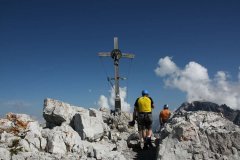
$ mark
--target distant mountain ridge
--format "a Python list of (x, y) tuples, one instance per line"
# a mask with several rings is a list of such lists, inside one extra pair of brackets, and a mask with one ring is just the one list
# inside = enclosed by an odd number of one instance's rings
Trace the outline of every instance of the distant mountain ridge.
[(195, 101), (190, 103), (186, 102), (184, 103), (174, 112), (177, 114), (178, 114), (185, 111), (209, 111), (213, 112), (222, 113), (224, 117), (231, 121), (235, 124), (239, 126), (240, 126), (240, 110), (235, 110), (231, 108), (225, 104), (219, 105), (218, 104), (206, 101)]

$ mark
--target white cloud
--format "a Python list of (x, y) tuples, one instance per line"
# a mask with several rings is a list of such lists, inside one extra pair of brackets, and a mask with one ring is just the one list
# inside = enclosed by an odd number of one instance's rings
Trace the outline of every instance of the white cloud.
[(122, 111), (129, 112), (130, 112), (130, 104), (126, 102), (127, 94), (127, 87), (123, 87), (122, 89), (120, 86), (120, 93), (121, 103), (121, 107)]
[(109, 106), (107, 97), (106, 97), (103, 95), (101, 95), (98, 101), (98, 104), (99, 108), (105, 108), (109, 109), (110, 107)]
[(167, 75), (172, 74), (178, 70), (177, 66), (175, 64), (171, 59), (173, 58), (166, 56), (165, 58), (161, 58), (158, 63), (159, 67), (158, 66), (155, 70), (155, 73), (160, 76), (164, 76)]
[(188, 62), (190, 63), (186, 65), (185, 70), (181, 71), (182, 72), (181, 74), (185, 77), (193, 81), (197, 81), (195, 82), (202, 81), (208, 81), (209, 79), (207, 69), (202, 66), (199, 64), (195, 62)]
[[(110, 108), (114, 109), (115, 103), (115, 92), (114, 87), (108, 92), (110, 92), (110, 96), (107, 98), (106, 96), (102, 95), (100, 97), (98, 101), (98, 103), (99, 109), (101, 107), (109, 109)], [(120, 86), (120, 90), (121, 106), (121, 110), (127, 112), (131, 111), (130, 110), (130, 104), (126, 102), (127, 92), (127, 88), (125, 87), (121, 88)]]
[(220, 104), (226, 104), (230, 106), (235, 109), (240, 108), (240, 71), (238, 75), (239, 81), (235, 82), (229, 81), (229, 76), (226, 72), (222, 71), (218, 71), (215, 76), (214, 79), (210, 79), (208, 73), (207, 69), (203, 66), (195, 62), (190, 62), (182, 69), (178, 68), (171, 58), (167, 57), (159, 59), (158, 67), (155, 70), (156, 75), (160, 76), (165, 78), (164, 82), (166, 86), (179, 89), (187, 94), (187, 100), (191, 102), (195, 100), (206, 100), (214, 102)]

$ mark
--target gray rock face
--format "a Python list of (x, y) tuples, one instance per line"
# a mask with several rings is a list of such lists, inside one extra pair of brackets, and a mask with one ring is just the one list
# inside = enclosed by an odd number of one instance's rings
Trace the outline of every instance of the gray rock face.
[[(106, 159), (110, 160), (117, 159), (121, 160), (130, 159), (134, 159), (134, 152), (130, 149), (138, 146), (139, 138), (137, 130), (137, 124), (133, 127), (129, 128), (128, 123), (132, 118), (130, 113), (123, 112), (117, 116), (106, 110), (100, 111), (92, 108), (86, 109), (79, 107), (73, 106), (67, 103), (51, 99), (46, 99), (44, 103), (44, 108), (43, 115), (46, 121), (46, 127), (42, 128), (39, 123), (30, 118), (30, 115), (9, 113), (6, 118), (0, 120), (0, 159), (25, 160), (39, 159), (54, 160), (58, 159), (69, 160), (74, 160), (79, 159), (83, 160)], [(222, 159), (229, 160), (240, 160), (240, 131), (239, 126), (232, 124), (239, 122), (239, 113), (236, 113), (230, 109), (226, 108), (217, 113), (217, 109), (215, 104), (211, 103), (201, 103), (199, 102), (186, 105), (181, 107), (160, 132), (160, 142), (158, 154), (158, 159), (165, 160), (197, 160), (201, 159), (212, 160)], [(207, 108), (216, 112), (197, 111), (197, 109), (207, 110)], [(186, 110), (194, 110), (192, 113)], [(203, 106), (208, 104), (208, 108)], [(232, 118), (229, 114), (233, 114)]]
[(44, 102), (44, 106), (43, 115), (46, 121), (46, 127), (42, 128), (37, 121), (35, 121), (25, 114), (15, 114), (11, 113), (6, 116), (8, 117), (0, 120), (0, 159), (13, 160), (29, 160), (36, 159), (55, 160), (59, 159), (68, 160), (74, 160), (79, 159), (84, 160), (105, 159), (112, 160), (119, 159), (117, 160), (133, 159), (132, 151), (128, 148), (127, 141), (129, 135), (136, 132), (136, 128), (128, 128), (128, 122), (132, 118), (130, 113), (121, 113), (121, 116), (115, 116), (106, 110), (99, 111), (92, 108), (86, 109), (79, 107), (73, 106), (67, 103), (52, 99), (46, 99)]
[(195, 101), (191, 103), (183, 103), (176, 111), (177, 114), (186, 111), (200, 111), (200, 110), (204, 111), (208, 111), (220, 113), (229, 120), (233, 122), (235, 124), (240, 126), (240, 111), (238, 110), (234, 110), (232, 109), (228, 106), (224, 104), (223, 105), (219, 105), (211, 102), (197, 101)]
[(81, 139), (77, 132), (73, 130), (70, 126), (66, 124), (62, 124), (61, 126), (57, 126), (52, 129), (53, 130), (48, 129), (44, 129), (42, 132), (43, 137), (47, 139), (47, 146), (46, 150), (50, 153), (61, 154), (65, 154), (68, 152), (70, 152), (81, 153), (81, 152), (83, 148)]
[(39, 124), (39, 123), (35, 121), (36, 122), (30, 122), (28, 123), (27, 132), (24, 139), (23, 140), (24, 140), (30, 145), (24, 145), (27, 144), (23, 141), (23, 146), (22, 146), (25, 150), (26, 151), (36, 151), (40, 150), (41, 151), (45, 150), (47, 142), (45, 138), (43, 138), (41, 133), (42, 129)]
[(104, 133), (103, 123), (102, 118), (93, 117), (88, 115), (84, 115), (76, 114), (74, 117), (74, 127), (75, 129), (79, 134), (83, 140), (87, 140), (93, 142), (91, 141), (95, 141), (103, 137)]
[(10, 153), (7, 149), (3, 148), (0, 147), (0, 154), (1, 160), (10, 160), (11, 158)]
[(68, 154), (64, 155), (60, 154), (52, 154), (44, 152), (20, 152), (16, 155), (13, 155), (12, 158), (12, 160), (80, 160), (81, 158), (81, 156), (77, 154)]
[(235, 125), (230, 121), (223, 117), (218, 113), (202, 111), (198, 111), (196, 112), (185, 112), (184, 115), (178, 115), (173, 117), (166, 126), (166, 127), (161, 130), (161, 142), (160, 142), (158, 159), (163, 160), (183, 160), (187, 159), (194, 160), (202, 159), (211, 160), (223, 159), (234, 160), (240, 159), (240, 130), (239, 126)]
[(59, 126), (64, 122), (68, 124), (70, 124), (73, 117), (76, 113), (84, 114), (89, 114), (87, 110), (81, 107), (71, 106), (73, 105), (56, 100), (48, 98), (44, 100), (43, 116), (49, 126)]

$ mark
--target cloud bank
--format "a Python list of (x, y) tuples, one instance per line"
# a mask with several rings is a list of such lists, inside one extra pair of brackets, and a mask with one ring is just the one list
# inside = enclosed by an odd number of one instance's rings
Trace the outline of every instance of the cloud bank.
[(36, 107), (36, 103), (24, 100), (17, 100), (11, 99), (13, 100), (0, 100), (0, 107), (1, 111), (0, 113), (0, 117), (5, 117), (6, 114), (10, 112), (17, 113), (26, 114), (30, 115), (33, 119), (38, 120), (40, 122), (44, 122), (44, 120), (42, 116), (42, 111), (41, 107)]
[(31, 106), (32, 106), (32, 104), (28, 102), (21, 100), (10, 100), (8, 101), (0, 101), (0, 106), (5, 108), (6, 109), (13, 109), (18, 110), (25, 109)]
[(209, 78), (208, 71), (205, 67), (195, 62), (190, 62), (182, 69), (180, 68), (173, 62), (171, 57), (167, 56), (159, 59), (158, 65), (156, 69), (154, 70), (157, 76), (164, 78), (165, 86), (179, 89), (187, 94), (187, 101), (204, 100), (214, 102), (218, 104), (226, 104), (231, 107), (235, 109), (240, 109), (240, 68), (239, 66), (238, 81), (234, 82), (229, 80), (230, 76), (227, 72), (222, 71), (218, 71), (214, 76), (214, 78)]
[[(114, 86), (110, 91), (109, 89), (110, 95), (111, 96), (107, 97), (103, 95), (101, 95), (98, 101), (98, 107), (101, 108), (114, 109), (115, 105), (115, 93)], [(125, 87), (121, 88), (120, 86), (120, 90), (121, 106), (121, 110), (126, 112), (130, 112), (130, 104), (126, 102), (127, 92), (127, 88)]]

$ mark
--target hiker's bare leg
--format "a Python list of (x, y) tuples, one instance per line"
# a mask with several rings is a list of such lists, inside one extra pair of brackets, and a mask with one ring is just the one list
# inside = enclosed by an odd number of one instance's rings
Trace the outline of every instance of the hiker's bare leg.
[(147, 131), (147, 135), (144, 137), (148, 136), (146, 137), (151, 137), (152, 133), (152, 129), (148, 129)]
[(144, 144), (144, 130), (139, 130), (139, 137), (140, 143), (140, 147), (143, 148)]

